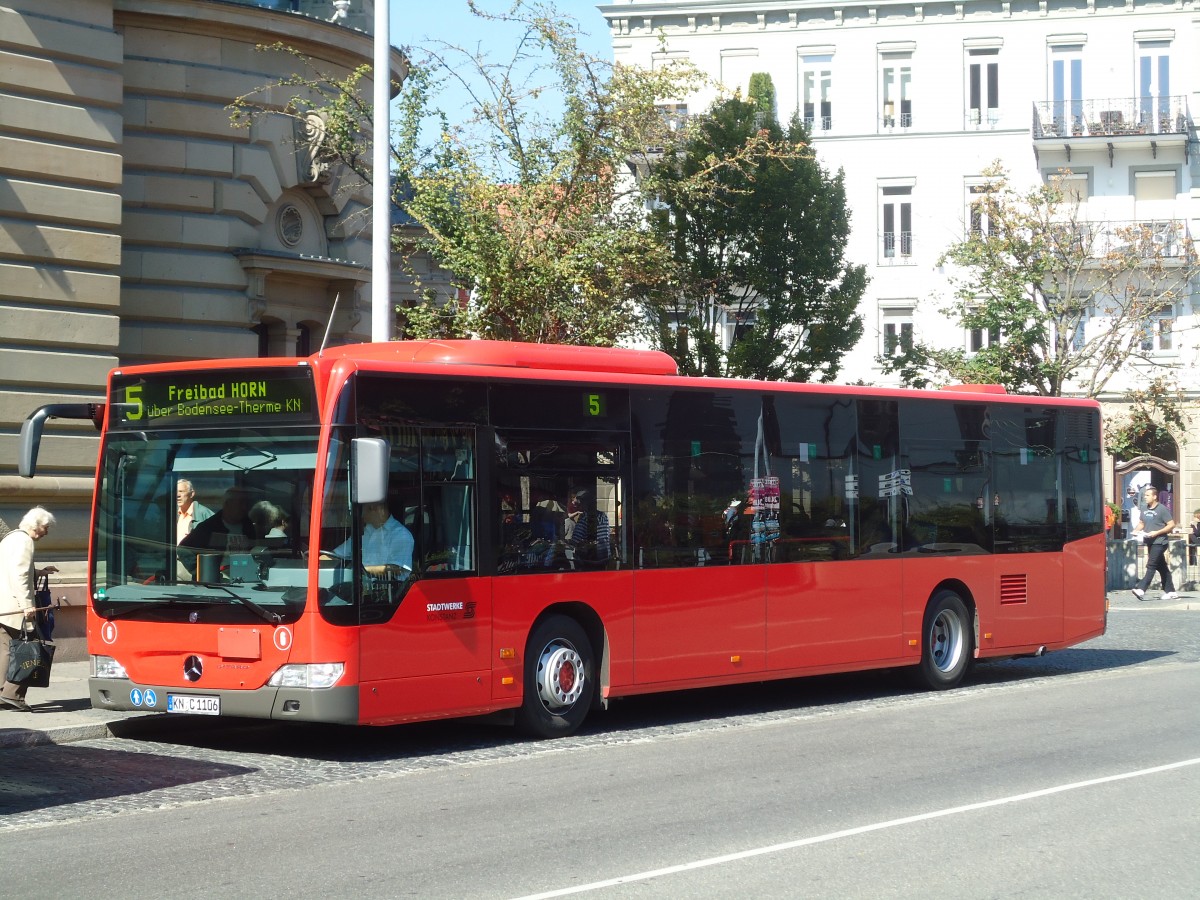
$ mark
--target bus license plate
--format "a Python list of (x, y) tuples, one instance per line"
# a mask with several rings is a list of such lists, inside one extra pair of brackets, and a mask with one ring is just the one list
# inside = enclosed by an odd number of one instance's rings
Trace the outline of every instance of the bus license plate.
[(174, 695), (168, 694), (167, 712), (201, 715), (220, 715), (220, 698), (216, 696), (182, 695)]

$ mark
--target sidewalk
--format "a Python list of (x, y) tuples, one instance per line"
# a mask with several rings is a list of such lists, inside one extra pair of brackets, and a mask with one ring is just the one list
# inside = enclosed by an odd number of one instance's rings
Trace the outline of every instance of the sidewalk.
[(1146, 591), (1144, 599), (1140, 601), (1133, 595), (1131, 590), (1111, 590), (1107, 592), (1111, 609), (1189, 610), (1200, 610), (1200, 590), (1192, 590), (1185, 588), (1176, 589), (1179, 595), (1176, 599), (1165, 601), (1161, 599), (1163, 592), (1156, 586)]
[(88, 688), (90, 661), (54, 663), (50, 687), (42, 689), (30, 688), (26, 698), (33, 712), (20, 712), (0, 705), (0, 748), (27, 746), (49, 743), (64, 743), (110, 736), (109, 724), (132, 717), (150, 715), (154, 713), (105, 711), (91, 708)]
[[(0, 707), (0, 748), (27, 746), (49, 743), (67, 743), (110, 736), (110, 723), (160, 713), (105, 711), (91, 708), (88, 687), (90, 661), (56, 663), (53, 668), (50, 687), (43, 689), (30, 689), (27, 699), (33, 709), (30, 714)], [(1161, 591), (1152, 589), (1141, 602), (1127, 590), (1108, 592), (1111, 609), (1200, 610), (1200, 592), (1182, 592), (1178, 600), (1161, 601)]]

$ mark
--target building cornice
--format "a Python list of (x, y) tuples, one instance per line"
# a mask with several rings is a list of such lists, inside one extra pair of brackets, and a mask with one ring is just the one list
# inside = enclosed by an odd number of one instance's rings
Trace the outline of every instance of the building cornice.
[(1084, 6), (1070, 0), (958, 0), (927, 2), (920, 0), (804, 0), (773, 2), (761, 0), (729, 0), (720, 3), (709, 0), (628, 0), (624, 3), (599, 5), (598, 9), (608, 22), (613, 37), (651, 36), (660, 32), (698, 35), (796, 30), (817, 27), (893, 25), (931, 21), (983, 21), (989, 19), (1080, 17), (1148, 13), (1175, 13), (1200, 10), (1200, 0), (1088, 0)]
[[(307, 16), (219, 0), (114, 0), (114, 24), (118, 26), (143, 25), (167, 31), (176, 30), (190, 35), (232, 39), (265, 45), (279, 43), (318, 59), (349, 69), (371, 63), (373, 56), (373, 39), (370, 34)], [(401, 51), (391, 47), (392, 80), (402, 82), (407, 75), (408, 63)]]

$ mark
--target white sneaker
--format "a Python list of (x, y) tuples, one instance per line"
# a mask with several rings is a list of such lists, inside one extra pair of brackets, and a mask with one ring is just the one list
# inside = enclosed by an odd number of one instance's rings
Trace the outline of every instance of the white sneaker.
[(1173, 591), (1162, 594), (1160, 599), (1165, 600), (1174, 600), (1179, 599), (1179, 594)]
[(1144, 590), (1135, 588), (1131, 591), (1137, 600), (1142, 600), (1145, 594)]

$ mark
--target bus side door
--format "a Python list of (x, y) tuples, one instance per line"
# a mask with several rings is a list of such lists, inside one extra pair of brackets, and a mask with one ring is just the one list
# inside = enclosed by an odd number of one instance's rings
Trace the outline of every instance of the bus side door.
[(392, 462), (389, 484), (388, 512), (413, 536), (412, 574), (395, 584), (361, 575), (360, 648), (361, 676), (364, 683), (363, 717), (401, 718), (438, 714), (462, 714), (486, 708), (490, 695), (491, 592), (487, 579), (479, 576), (478, 527), (478, 459), (475, 427), (406, 427), (390, 435)]

